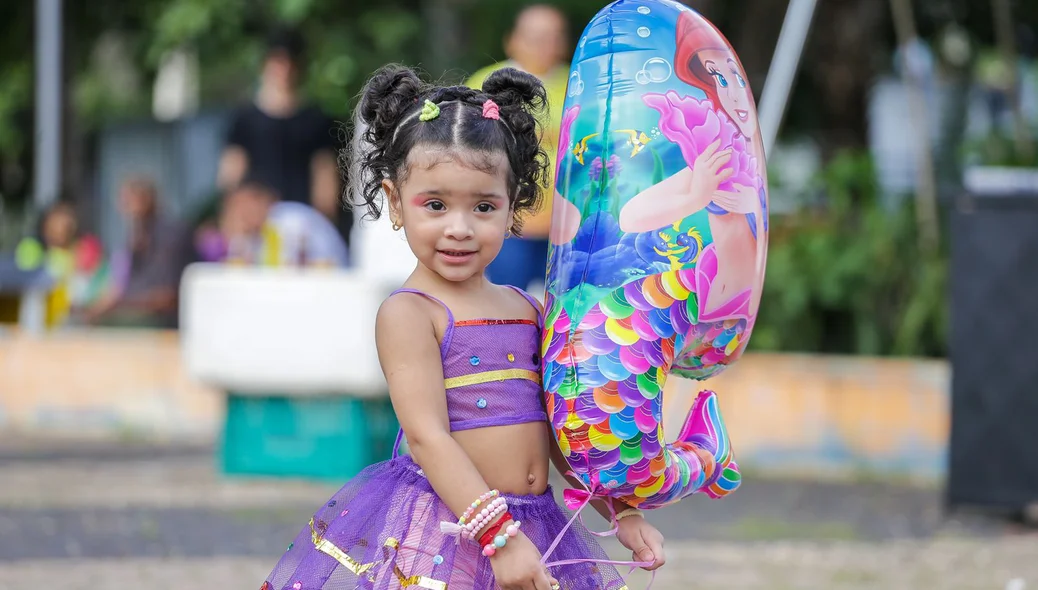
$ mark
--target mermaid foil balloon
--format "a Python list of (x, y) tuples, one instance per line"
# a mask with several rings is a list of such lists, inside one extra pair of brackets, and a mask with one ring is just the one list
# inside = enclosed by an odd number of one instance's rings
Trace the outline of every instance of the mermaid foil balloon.
[(740, 476), (713, 391), (700, 392), (676, 441), (667, 444), (663, 430), (663, 389), (669, 374), (702, 380), (720, 373), (742, 355), (754, 327), (764, 275), (768, 226), (765, 160), (757, 125), (756, 108), (739, 59), (721, 33), (698, 13), (669, 0), (618, 0), (600, 11), (584, 31), (573, 60), (559, 141), (547, 287), (543, 350), (546, 402), (557, 439), (574, 472), (594, 493), (619, 498), (640, 508), (657, 508), (699, 491), (720, 498), (739, 486)]

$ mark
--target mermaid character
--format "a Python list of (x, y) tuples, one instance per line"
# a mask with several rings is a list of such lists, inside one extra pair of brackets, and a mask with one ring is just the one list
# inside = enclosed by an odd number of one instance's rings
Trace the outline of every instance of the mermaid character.
[[(675, 73), (683, 81), (702, 90), (706, 95), (706, 103), (674, 93), (646, 95), (645, 102), (661, 113), (660, 129), (667, 138), (681, 146), (688, 166), (661, 182), (636, 195), (621, 208), (619, 223), (624, 232), (640, 232), (656, 230), (704, 209), (708, 212), (712, 243), (705, 248), (697, 266), (697, 291), (699, 295), (699, 321), (712, 321), (734, 318), (752, 321), (758, 309), (763, 279), (767, 236), (765, 157), (758, 130), (755, 104), (740, 62), (716, 29), (690, 12), (683, 12), (678, 21)], [(730, 138), (723, 130), (717, 140), (699, 151), (691, 144), (688, 111), (690, 107), (711, 107), (721, 119), (722, 129), (729, 122), (735, 126)], [(756, 264), (741, 264), (754, 259)]]

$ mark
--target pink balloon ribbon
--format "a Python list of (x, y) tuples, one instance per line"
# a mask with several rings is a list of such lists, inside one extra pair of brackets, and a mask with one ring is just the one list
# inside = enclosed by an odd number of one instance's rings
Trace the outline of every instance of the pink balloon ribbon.
[[(572, 471), (567, 471), (566, 475), (579, 482), (583, 489), (567, 488), (563, 493), (563, 499), (566, 506), (569, 510), (574, 511), (573, 515), (542, 556), (541, 563), (547, 567), (584, 563), (605, 564), (619, 566), (629, 566), (630, 570), (623, 578), (625, 584), (627, 577), (637, 569), (651, 566), (654, 562), (644, 562), (609, 560), (604, 560), (592, 558), (560, 560), (553, 562), (547, 562), (548, 558), (561, 542), (565, 534), (578, 518), (590, 534), (600, 537), (614, 536), (618, 531), (619, 525), (612, 503), (612, 498), (606, 495), (605, 490), (599, 483), (596, 476), (592, 474), (592, 480), (590, 488)], [(611, 530), (602, 533), (593, 531), (584, 524), (582, 518), (582, 511), (595, 498), (605, 499), (610, 514)], [(655, 571), (653, 571), (646, 590), (650, 590), (655, 579)]]

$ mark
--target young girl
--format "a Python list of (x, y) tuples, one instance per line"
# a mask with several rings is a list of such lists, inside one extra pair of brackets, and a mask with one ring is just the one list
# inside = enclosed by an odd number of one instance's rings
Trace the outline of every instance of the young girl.
[[(537, 111), (545, 104), (545, 91), (535, 77), (507, 68), (490, 75), (479, 91), (461, 87), (426, 87), (410, 69), (391, 66), (378, 71), (368, 85), (358, 108), (359, 148), (354, 150), (355, 177), (363, 184), (361, 198), (375, 217), (381, 214), (381, 194), (386, 194), (394, 229), (402, 229), (419, 264), (404, 285), (384, 302), (376, 318), (377, 349), (394, 407), (412, 454), (368, 467), (333, 496), (295, 540), (263, 586), (264, 590), (424, 588), (434, 590), (621, 590), (625, 583), (589, 532), (578, 525), (565, 529), (569, 518), (555, 503), (548, 481), (548, 458), (563, 472), (568, 468), (548, 429), (539, 372), (540, 308), (525, 291), (492, 285), (483, 274), (510, 232), (519, 232), (521, 214), (534, 209), (547, 158), (539, 146)], [(616, 513), (618, 538), (648, 570), (664, 564), (663, 537), (635, 511), (614, 501), (614, 506), (595, 506), (605, 516)]]

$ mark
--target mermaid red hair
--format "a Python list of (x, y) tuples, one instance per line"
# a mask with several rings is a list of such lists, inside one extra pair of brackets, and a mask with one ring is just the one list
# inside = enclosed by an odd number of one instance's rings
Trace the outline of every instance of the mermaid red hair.
[(745, 73), (741, 63), (724, 36), (717, 28), (696, 13), (685, 11), (680, 14), (677, 25), (676, 41), (677, 45), (674, 67), (676, 75), (683, 81), (704, 91), (716, 110), (721, 108), (714, 77), (702, 64), (698, 57), (699, 52), (706, 50), (714, 50), (725, 51), (738, 65), (740, 70)]

